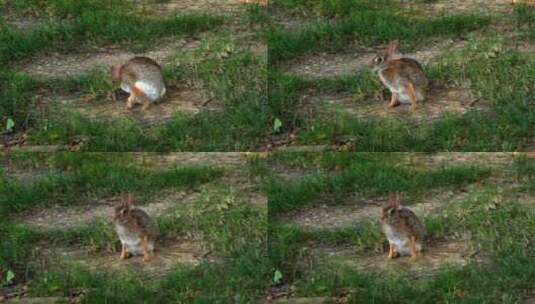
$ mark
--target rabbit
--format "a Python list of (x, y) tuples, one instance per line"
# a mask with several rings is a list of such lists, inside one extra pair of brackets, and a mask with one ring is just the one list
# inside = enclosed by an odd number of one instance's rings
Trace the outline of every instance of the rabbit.
[(416, 215), (408, 208), (400, 204), (400, 200), (399, 193), (390, 197), (390, 201), (388, 205), (383, 207), (380, 221), (383, 231), (389, 242), (389, 249), (388, 258), (391, 259), (401, 255), (410, 255), (412, 260), (416, 259), (422, 250), (422, 242), (424, 241), (426, 233), (425, 227)]
[(122, 196), (120, 205), (115, 208), (115, 212), (114, 221), (116, 230), (122, 245), (122, 249), (120, 258), (123, 260), (129, 258), (130, 254), (137, 255), (144, 255), (143, 261), (148, 262), (151, 258), (151, 254), (154, 250), (154, 245), (159, 232), (158, 227), (151, 219), (147, 213), (140, 209), (133, 206), (132, 194), (128, 194), (126, 197)]
[(160, 65), (150, 58), (144, 57), (134, 57), (124, 64), (119, 64), (111, 66), (111, 72), (112, 80), (115, 84), (119, 83), (122, 90), (130, 94), (127, 101), (127, 108), (131, 109), (135, 103), (143, 103), (143, 110), (146, 110), (150, 104), (159, 100), (165, 95), (166, 89), (162, 74)]
[(396, 52), (398, 44), (397, 40), (391, 42), (385, 52), (379, 53), (370, 61), (368, 65), (373, 71), (377, 73), (381, 81), (392, 93), (391, 100), (389, 107), (394, 107), (398, 106), (402, 103), (411, 103), (413, 111), (416, 107), (417, 102), (425, 100), (425, 93), (429, 82), (419, 62), (414, 59), (403, 57), (399, 58)]

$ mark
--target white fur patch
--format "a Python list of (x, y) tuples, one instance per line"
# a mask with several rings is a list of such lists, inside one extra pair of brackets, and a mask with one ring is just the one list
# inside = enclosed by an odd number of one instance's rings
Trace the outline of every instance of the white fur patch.
[(128, 84), (122, 83), (121, 84), (121, 89), (126, 92), (129, 93), (131, 92), (131, 90), (130, 86), (126, 85)]
[[(378, 72), (379, 77), (381, 81), (393, 94), (395, 93), (399, 95), (399, 99), (400, 103), (402, 103), (406, 104), (411, 103), (410, 98), (404, 87), (400, 85), (399, 81), (394, 83), (391, 83), (387, 81), (384, 77), (382, 73), (384, 69), (380, 69)], [(420, 101), (424, 99), (423, 93), (418, 90), (416, 90), (416, 97), (417, 101)]]
[[(410, 248), (410, 242), (409, 238), (396, 232), (390, 225), (384, 224), (383, 223), (382, 227), (385, 234), (390, 244), (394, 246), (397, 252), (401, 255), (411, 255)], [(416, 245), (416, 250), (421, 252), (421, 243), (417, 242)]]
[(135, 87), (142, 91), (147, 97), (150, 101), (155, 101), (161, 98), (165, 93), (165, 88), (164, 86), (161, 90), (152, 84), (142, 81), (138, 81), (135, 83)]
[[(128, 252), (134, 255), (143, 255), (143, 250), (141, 244), (141, 240), (137, 234), (131, 232), (123, 226), (116, 224), (116, 230), (122, 244), (127, 247)], [(148, 245), (149, 252), (154, 250), (154, 242), (150, 241)]]

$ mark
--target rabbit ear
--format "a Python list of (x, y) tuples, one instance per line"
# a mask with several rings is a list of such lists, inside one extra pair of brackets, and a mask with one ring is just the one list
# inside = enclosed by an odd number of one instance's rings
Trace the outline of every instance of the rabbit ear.
[(134, 200), (132, 195), (130, 192), (127, 196), (127, 206), (132, 207), (130, 206), (134, 206), (133, 205)]
[(398, 44), (398, 40), (395, 40), (390, 42), (388, 48), (387, 47), (387, 52), (388, 56), (391, 56), (395, 54), (397, 50)]
[(118, 80), (120, 79), (120, 75), (121, 65), (117, 64), (113, 65), (112, 64), (111, 71), (111, 75), (113, 80)]
[(121, 194), (121, 199), (120, 203), (121, 207), (127, 207), (127, 199), (125, 195), (126, 194)]
[(396, 194), (391, 194), (390, 197), (390, 205), (395, 208), (398, 208), (400, 205), (400, 196), (398, 192), (394, 193)]
[(400, 206), (400, 193), (398, 192), (396, 192), (395, 197), (395, 206), (398, 207)]

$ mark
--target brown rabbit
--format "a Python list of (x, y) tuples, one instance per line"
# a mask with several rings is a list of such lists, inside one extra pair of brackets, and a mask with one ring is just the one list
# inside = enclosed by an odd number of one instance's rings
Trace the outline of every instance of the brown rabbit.
[(398, 106), (402, 103), (411, 103), (413, 109), (415, 109), (417, 102), (425, 100), (425, 92), (429, 82), (419, 62), (414, 59), (396, 56), (396, 52), (398, 44), (398, 41), (392, 41), (385, 52), (377, 54), (369, 64), (373, 71), (377, 73), (381, 81), (392, 92), (391, 101), (388, 107), (394, 107)]
[(162, 74), (160, 65), (150, 58), (144, 57), (134, 57), (126, 63), (122, 65), (112, 65), (111, 72), (113, 83), (120, 83), (120, 88), (130, 94), (130, 95), (127, 101), (127, 106), (129, 109), (133, 107), (135, 103), (142, 103), (144, 110), (148, 108), (149, 104), (155, 102), (160, 99), (165, 95), (166, 89)]
[(389, 242), (389, 251), (388, 258), (394, 258), (400, 255), (410, 255), (413, 261), (420, 253), (422, 249), (422, 243), (424, 240), (426, 232), (423, 224), (413, 212), (406, 207), (401, 205), (399, 194), (390, 197), (390, 201), (388, 205), (383, 208), (380, 221), (382, 226), (382, 229)]
[(121, 259), (127, 259), (130, 254), (137, 255), (143, 254), (144, 256), (143, 260), (147, 261), (151, 259), (151, 254), (154, 250), (154, 244), (159, 233), (158, 228), (151, 219), (147, 213), (140, 209), (133, 206), (132, 194), (128, 194), (127, 196), (122, 196), (120, 205), (115, 208), (115, 212), (114, 221), (117, 233), (120, 239), (122, 246)]

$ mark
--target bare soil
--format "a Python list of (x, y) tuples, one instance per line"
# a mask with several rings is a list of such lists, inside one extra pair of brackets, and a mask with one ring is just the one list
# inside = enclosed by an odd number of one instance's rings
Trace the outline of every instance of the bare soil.
[[(25, 213), (20, 216), (20, 222), (31, 227), (41, 229), (66, 229), (89, 224), (98, 220), (102, 220), (111, 222), (114, 214), (114, 208), (120, 201), (120, 197), (111, 197), (106, 199), (82, 205), (64, 206), (55, 206), (33, 210)], [(200, 193), (189, 191), (180, 191), (178, 192), (171, 192), (163, 193), (162, 196), (147, 204), (139, 207), (149, 214), (152, 218), (163, 214), (179, 205), (185, 206), (194, 203)]]
[(197, 114), (203, 111), (217, 111), (222, 109), (223, 105), (218, 101), (213, 99), (204, 90), (196, 88), (174, 88), (170, 87), (163, 99), (151, 105), (144, 111), (140, 104), (136, 104), (132, 109), (128, 109), (126, 105), (126, 100), (120, 100), (114, 101), (109, 99), (96, 101), (97, 100), (88, 100), (84, 97), (76, 99), (68, 96), (66, 100), (56, 99), (52, 100), (65, 104), (72, 104), (74, 108), (87, 117), (91, 119), (103, 121), (114, 121), (122, 119), (130, 119), (143, 126), (150, 126), (161, 125), (172, 120), (179, 113), (191, 115)]
[(161, 1), (155, 3), (152, 1), (141, 1), (141, 5), (139, 5), (139, 9), (146, 10), (151, 14), (159, 17), (180, 14), (202, 13), (205, 14), (215, 14), (219, 15), (226, 14), (242, 10), (246, 7), (237, 0), (179, 0)]
[(135, 161), (145, 168), (148, 168), (152, 170), (160, 170), (167, 169), (174, 166), (186, 165), (191, 166), (197, 165), (223, 167), (237, 167), (245, 165), (249, 157), (254, 155), (257, 153), (227, 152), (181, 152), (177, 153), (166, 153), (162, 154), (156, 153), (132, 153)]
[(179, 52), (191, 51), (199, 46), (200, 42), (195, 39), (165, 39), (155, 45), (153, 49), (143, 53), (136, 53), (113, 46), (103, 47), (93, 52), (61, 54), (61, 53), (42, 54), (32, 59), (21, 63), (18, 69), (32, 76), (56, 78), (71, 77), (83, 74), (96, 69), (103, 69), (107, 70), (114, 64), (120, 64), (135, 56), (148, 56), (164, 66), (173, 56)]
[(353, 268), (357, 270), (384, 273), (404, 274), (416, 278), (431, 276), (439, 272), (443, 267), (450, 266), (464, 266), (471, 262), (475, 262), (480, 263), (485, 261), (486, 257), (480, 250), (477, 245), (467, 241), (448, 240), (429, 244), (415, 261), (410, 261), (408, 257), (401, 257), (394, 259), (387, 259), (387, 252), (379, 254), (361, 253), (356, 253), (353, 249), (344, 247), (315, 248), (311, 251), (317, 256), (326, 257), (347, 267)]
[(364, 99), (347, 94), (307, 95), (302, 98), (302, 113), (308, 108), (312, 107), (324, 115), (328, 115), (334, 111), (340, 113), (352, 115), (356, 118), (367, 119), (379, 119), (392, 118), (406, 121), (414, 125), (429, 124), (441, 118), (445, 113), (454, 114), (464, 114), (470, 111), (479, 110), (488, 110), (490, 106), (489, 102), (474, 97), (468, 89), (458, 88), (432, 88), (427, 94), (427, 99), (419, 103), (414, 111), (409, 104), (402, 104), (398, 107), (392, 108), (388, 106), (389, 100), (382, 100), (368, 97)]
[(519, 152), (495, 152), (491, 153), (483, 152), (446, 152), (442, 153), (435, 153), (431, 154), (419, 153), (411, 153), (406, 155), (406, 160), (408, 165), (423, 168), (434, 168), (443, 166), (462, 165), (484, 166), (488, 167), (499, 168), (505, 167), (511, 165), (515, 158), (525, 155), (525, 153)]
[[(334, 229), (346, 227), (351, 227), (361, 222), (366, 221), (377, 222), (381, 213), (382, 207), (388, 202), (388, 198), (384, 197), (380, 197), (366, 200), (357, 197), (350, 199), (342, 205), (335, 206), (329, 205), (323, 205), (316, 207), (308, 208), (288, 213), (283, 216), (283, 220), (289, 222), (307, 230), (320, 229)], [(460, 192), (446, 191), (448, 192), (434, 193), (427, 195), (419, 202), (407, 206), (421, 218), (438, 213), (449, 205), (458, 203), (468, 195), (464, 192)], [(349, 205), (349, 201), (354, 202)]]
[[(356, 45), (349, 48), (354, 50), (343, 53), (324, 53), (306, 56), (286, 64), (280, 68), (285, 72), (290, 73), (309, 78), (320, 78), (349, 75), (353, 75), (364, 69), (368, 69), (367, 65), (373, 59), (377, 52), (386, 49), (386, 45), (380, 46), (375, 49), (366, 48)], [(443, 39), (430, 42), (428, 45), (412, 53), (406, 53), (400, 54), (397, 56), (409, 57), (417, 60), (423, 64), (428, 64), (456, 50), (462, 49), (466, 45), (466, 41), (461, 39)]]
[(22, 167), (11, 162), (8, 157), (0, 152), (0, 169), (7, 180), (14, 180), (20, 182), (27, 183), (31, 183), (39, 179), (52, 173), (45, 167)]
[(445, 1), (441, 0), (439, 1), (435, 1), (428, 3), (415, 3), (404, 1), (400, 1), (401, 6), (407, 9), (412, 10), (423, 15), (429, 16), (450, 15), (462, 13), (477, 13), (475, 12), (490, 14), (488, 13), (506, 14), (511, 13), (513, 9), (512, 0), (495, 0), (491, 1), (485, 0), (447, 0)]
[(177, 265), (188, 266), (193, 266), (197, 265), (203, 261), (214, 261), (214, 257), (205, 244), (197, 240), (184, 240), (179, 239), (175, 240), (158, 241), (155, 245), (155, 251), (152, 259), (145, 263), (142, 256), (133, 256), (126, 260), (121, 260), (119, 252), (108, 253), (104, 252), (94, 253), (81, 249), (64, 248), (51, 250), (47, 253), (49, 258), (53, 260), (59, 258), (61, 262), (83, 265), (93, 271), (106, 272), (132, 272), (137, 273), (151, 277), (157, 277), (162, 276), (174, 269)]

